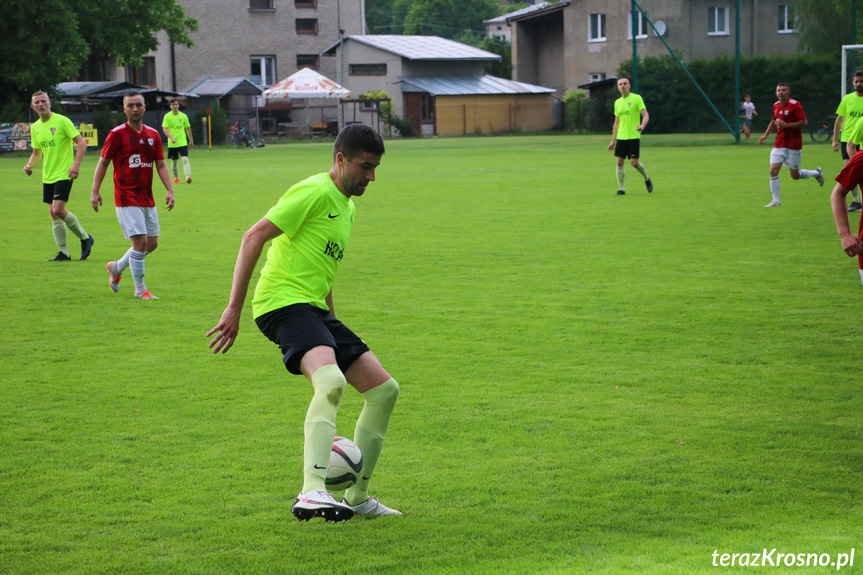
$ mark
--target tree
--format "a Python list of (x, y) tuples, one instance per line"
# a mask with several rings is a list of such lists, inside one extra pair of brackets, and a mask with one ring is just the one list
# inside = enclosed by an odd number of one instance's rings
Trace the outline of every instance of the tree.
[[(805, 50), (814, 54), (838, 54), (842, 45), (860, 43), (852, 37), (852, 27), (851, 0), (797, 0), (794, 6), (796, 23), (800, 36), (800, 47)], [(860, 37), (860, 21), (858, 13), (858, 37)]]
[(135, 65), (158, 46), (155, 33), (164, 29), (173, 43), (189, 47), (194, 44), (188, 34), (197, 30), (197, 21), (186, 16), (176, 0), (149, 0), (145, 2), (132, 2), (128, 0), (42, 0), (38, 3), (22, 0), (5, 0), (4, 17), (0, 21), (0, 51), (3, 55), (0, 65), (0, 110), (14, 110), (36, 90), (49, 90), (77, 74), (89, 55), (96, 54), (116, 58), (121, 65)]
[(411, 5), (404, 18), (404, 34), (433, 35), (450, 38), (462, 32), (470, 30), (480, 32), (484, 30), (483, 21), (497, 16), (500, 12), (500, 8), (494, 0), (417, 0), (411, 3), (406, 0), (396, 0), (393, 7), (395, 16), (405, 5)]
[(507, 79), (512, 79), (512, 67), (511, 44), (510, 42), (474, 32), (464, 32), (454, 36), (453, 40), (502, 56), (500, 61), (486, 63), (485, 68), (485, 72), (496, 77)]

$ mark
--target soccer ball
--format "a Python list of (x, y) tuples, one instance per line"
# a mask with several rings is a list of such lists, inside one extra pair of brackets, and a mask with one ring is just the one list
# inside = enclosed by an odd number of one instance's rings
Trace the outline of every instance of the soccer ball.
[(363, 465), (362, 453), (356, 444), (345, 437), (335, 436), (330, 458), (330, 464), (328, 469), (325, 483), (330, 491), (342, 491), (354, 485), (359, 478)]

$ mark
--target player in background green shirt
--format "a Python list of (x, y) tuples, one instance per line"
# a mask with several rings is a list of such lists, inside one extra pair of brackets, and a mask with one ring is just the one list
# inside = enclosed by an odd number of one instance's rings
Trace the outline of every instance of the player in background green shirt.
[[(90, 255), (94, 240), (83, 228), (75, 215), (66, 208), (73, 181), (78, 177), (80, 166), (86, 151), (86, 141), (67, 117), (51, 112), (51, 101), (46, 93), (40, 91), (34, 93), (31, 98), (31, 106), (40, 118), (31, 127), (31, 141), (32, 153), (23, 170), (28, 177), (33, 173), (32, 167), (43, 157), (43, 202), (49, 204), (53, 235), (59, 250), (57, 256), (46, 261), (68, 261), (72, 259), (67, 244), (67, 229), (72, 231), (81, 241), (81, 260), (85, 260)], [(76, 147), (73, 158), (73, 141)]]
[(628, 78), (619, 78), (617, 85), (621, 97), (615, 101), (614, 107), (615, 119), (611, 142), (608, 147), (609, 152), (613, 150), (616, 160), (616, 173), (619, 190), (615, 195), (625, 195), (624, 180), (624, 159), (629, 158), (633, 167), (643, 176), (648, 193), (653, 192), (653, 185), (644, 165), (639, 161), (641, 133), (649, 121), (649, 115), (642, 98), (638, 95), (631, 92), (631, 85)]
[[(841, 101), (836, 112), (837, 116), (834, 125), (832, 145), (834, 151), (841, 151), (844, 165), (847, 165), (851, 158), (859, 148), (859, 140), (852, 151), (849, 151), (848, 143), (850, 134), (854, 131), (856, 126), (861, 123), (860, 119), (863, 115), (863, 70), (857, 70), (854, 75), (853, 82), (855, 91), (845, 96)], [(851, 191), (852, 201), (848, 208), (849, 212), (860, 211), (863, 205), (859, 186)]]
[[(229, 303), (218, 324), (207, 333), (213, 353), (225, 353), (234, 345), (251, 276), (267, 241), (272, 241), (253, 299), (253, 314), (259, 329), (280, 347), (284, 364), (290, 373), (306, 375), (315, 391), (304, 422), (304, 483), (291, 512), (300, 521), (322, 516), (326, 521), (345, 521), (357, 514), (371, 517), (402, 514), (369, 495), (369, 483), (382, 449), (389, 421), (399, 392), (399, 385), (384, 369), (365, 343), (335, 317), (332, 288), (338, 266), (345, 252), (355, 215), (353, 196), (362, 196), (373, 180), (385, 150), (381, 137), (369, 126), (355, 124), (342, 129), (334, 145), (334, 163), (329, 172), (313, 176), (291, 187), (273, 208), (244, 234), (236, 264)], [(339, 503), (327, 492), (325, 481), (336, 428), (336, 417), (341, 398), (348, 382), (363, 396), (364, 406), (356, 424), (354, 441), (362, 452), (363, 464), (359, 481), (346, 491)]]
[(174, 178), (174, 183), (179, 183), (177, 167), (177, 160), (182, 158), (186, 184), (191, 183), (191, 169), (188, 157), (188, 151), (194, 144), (189, 121), (187, 115), (179, 110), (179, 101), (173, 97), (169, 101), (171, 111), (164, 116), (162, 124), (164, 134), (168, 137), (168, 158), (172, 162), (171, 167)]

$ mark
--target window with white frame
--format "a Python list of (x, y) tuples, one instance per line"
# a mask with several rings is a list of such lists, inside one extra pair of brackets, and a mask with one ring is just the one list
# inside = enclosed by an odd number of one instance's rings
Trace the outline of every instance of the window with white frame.
[(251, 71), (250, 78), (253, 83), (259, 86), (268, 87), (276, 83), (275, 74), (275, 56), (251, 56), (250, 60), (251, 64)]
[(778, 7), (778, 33), (783, 34), (795, 33), (795, 20), (792, 6), (785, 4), (780, 4)]
[(708, 8), (708, 35), (729, 35), (729, 10), (727, 6), (712, 6)]
[(606, 14), (602, 13), (591, 13), (589, 16), (589, 41), (606, 41)]
[(606, 74), (604, 73), (590, 73), (589, 75), (590, 81), (591, 83), (600, 81), (606, 79)]
[[(647, 38), (647, 23), (642, 12), (638, 9), (636, 20), (637, 29), (636, 34), (636, 39), (642, 39)], [(627, 39), (632, 39), (632, 13), (630, 10), (627, 17)]]

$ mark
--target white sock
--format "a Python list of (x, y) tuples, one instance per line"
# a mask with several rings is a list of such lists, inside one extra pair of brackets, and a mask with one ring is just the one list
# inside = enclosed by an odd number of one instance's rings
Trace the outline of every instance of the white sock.
[(770, 178), (770, 188), (772, 196), (773, 202), (780, 203), (779, 196), (780, 184), (780, 180), (778, 176)]
[(619, 190), (624, 190), (624, 186), (625, 172), (623, 166), (617, 166), (616, 173)]
[(644, 177), (645, 181), (649, 179), (646, 169), (644, 165), (644, 164), (639, 162), (639, 163), (636, 167), (637, 171), (642, 174), (643, 178)]
[(130, 256), (133, 251), (131, 247), (115, 264), (115, 269), (114, 273), (118, 275), (122, 273), (125, 269), (129, 267)]
[(67, 244), (67, 228), (63, 220), (57, 219), (59, 220), (52, 220), (52, 230), (55, 240), (55, 242), (61, 252), (68, 256), (70, 255)]
[(84, 240), (89, 239), (89, 234), (84, 230), (76, 216), (71, 212), (67, 211), (67, 216), (63, 220), (69, 230), (71, 230), (79, 239)]
[(180, 156), (183, 164), (183, 170), (186, 177), (190, 177), (191, 175), (191, 169), (188, 157), (184, 156)]
[(800, 179), (806, 179), (814, 177), (818, 175), (819, 174), (818, 170), (809, 170), (803, 169), (799, 170)]
[(146, 252), (138, 252), (130, 249), (129, 260), (129, 267), (130, 267), (134, 282), (136, 295), (141, 295), (146, 291), (145, 280), (145, 265), (144, 260), (146, 256)]
[(178, 179), (178, 169), (177, 160), (171, 160), (172, 164), (172, 170), (174, 177), (174, 179)]

